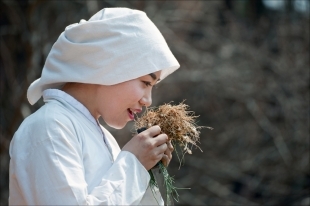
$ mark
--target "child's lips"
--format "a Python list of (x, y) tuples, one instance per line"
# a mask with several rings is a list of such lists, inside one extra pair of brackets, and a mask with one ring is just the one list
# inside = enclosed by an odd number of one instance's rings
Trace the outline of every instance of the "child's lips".
[(129, 118), (132, 120), (134, 120), (134, 113), (131, 109), (127, 109), (128, 111)]
[(139, 113), (143, 110), (141, 109), (132, 109), (128, 108), (127, 111), (128, 109), (129, 116), (131, 120), (134, 120), (134, 115), (137, 113)]

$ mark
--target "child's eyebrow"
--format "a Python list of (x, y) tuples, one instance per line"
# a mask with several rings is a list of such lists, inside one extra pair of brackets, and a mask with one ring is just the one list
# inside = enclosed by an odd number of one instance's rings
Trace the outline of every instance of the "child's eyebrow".
[[(155, 80), (157, 79), (157, 76), (153, 73), (148, 74), (154, 79), (152, 80)], [(159, 79), (156, 81), (160, 81), (160, 79)]]

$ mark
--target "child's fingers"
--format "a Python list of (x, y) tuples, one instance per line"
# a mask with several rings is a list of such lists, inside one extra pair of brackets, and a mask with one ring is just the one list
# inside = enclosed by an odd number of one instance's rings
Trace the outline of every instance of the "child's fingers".
[(142, 132), (149, 136), (154, 137), (158, 135), (159, 133), (160, 135), (161, 129), (158, 125), (154, 125), (156, 126), (153, 126)]
[(161, 160), (164, 166), (167, 167), (171, 159), (170, 160), (168, 156), (164, 154)]
[[(165, 134), (161, 134), (157, 136), (152, 139), (152, 142), (153, 140), (155, 146), (159, 147), (159, 146), (164, 144), (167, 143), (168, 139), (168, 136)], [(167, 144), (165, 147), (166, 148), (168, 148)]]
[(167, 167), (169, 164), (172, 158), (172, 153), (174, 149), (171, 143), (171, 141), (169, 141), (165, 144), (167, 144), (167, 149), (165, 151), (163, 156), (161, 160), (165, 167)]
[(155, 153), (162, 156), (163, 154), (164, 156), (164, 154), (167, 149), (168, 148), (166, 143), (165, 142), (163, 143), (158, 146), (156, 146), (158, 147), (154, 149)]
[(174, 148), (171, 142), (171, 141), (170, 139), (167, 143), (168, 148), (172, 153), (174, 150)]

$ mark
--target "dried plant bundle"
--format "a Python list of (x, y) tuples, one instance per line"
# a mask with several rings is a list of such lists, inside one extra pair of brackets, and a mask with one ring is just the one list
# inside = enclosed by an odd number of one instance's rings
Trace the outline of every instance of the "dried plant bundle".
[[(158, 107), (154, 107), (147, 109), (145, 113), (141, 117), (136, 119), (135, 124), (135, 129), (138, 133), (142, 131), (155, 125), (161, 126), (161, 132), (166, 134), (171, 141), (174, 147), (177, 145), (180, 146), (183, 152), (183, 156), (187, 153), (192, 154), (191, 148), (194, 146), (198, 148), (202, 151), (197, 144), (199, 141), (200, 129), (204, 127), (200, 126), (196, 126), (195, 121), (198, 116), (194, 116), (194, 114), (192, 111), (188, 111), (189, 106), (183, 103), (177, 105), (165, 104)], [(173, 185), (175, 179), (169, 175), (167, 170), (161, 161), (159, 162), (160, 170), (164, 176), (164, 180), (167, 193), (167, 200), (172, 200), (172, 198), (178, 201), (178, 196), (177, 189), (190, 189), (188, 188), (178, 188)], [(150, 184), (152, 189), (154, 186), (158, 186), (153, 176), (151, 171), (149, 171), (151, 176)], [(177, 154), (181, 164), (182, 161)], [(211, 130), (213, 128), (207, 127)]]
[(173, 145), (178, 145), (182, 147), (184, 152), (191, 154), (192, 152), (190, 147), (195, 146), (202, 151), (198, 146), (199, 140), (200, 131), (199, 130), (203, 127), (195, 125), (195, 121), (198, 116), (194, 116), (194, 114), (192, 111), (188, 111), (189, 106), (183, 103), (177, 105), (165, 104), (160, 106), (147, 109), (145, 113), (139, 118), (135, 122), (135, 129), (144, 128), (148, 128), (155, 125), (160, 125), (162, 133), (167, 134)]

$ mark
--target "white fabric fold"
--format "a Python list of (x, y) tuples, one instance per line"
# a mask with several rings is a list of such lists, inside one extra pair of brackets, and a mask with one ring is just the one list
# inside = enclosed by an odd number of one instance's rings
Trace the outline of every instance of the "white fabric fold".
[(47, 58), (42, 71), (41, 77), (33, 82), (28, 89), (27, 96), (28, 100), (32, 104), (36, 103), (40, 98), (44, 90), (50, 88), (61, 88), (65, 82), (75, 82), (106, 85), (111, 85), (137, 78), (141, 76), (161, 70), (161, 80), (179, 68), (179, 63), (173, 55), (161, 33), (144, 12), (125, 8), (107, 8), (101, 10), (88, 20), (83, 20), (77, 23), (68, 26), (61, 34), (53, 46)]

